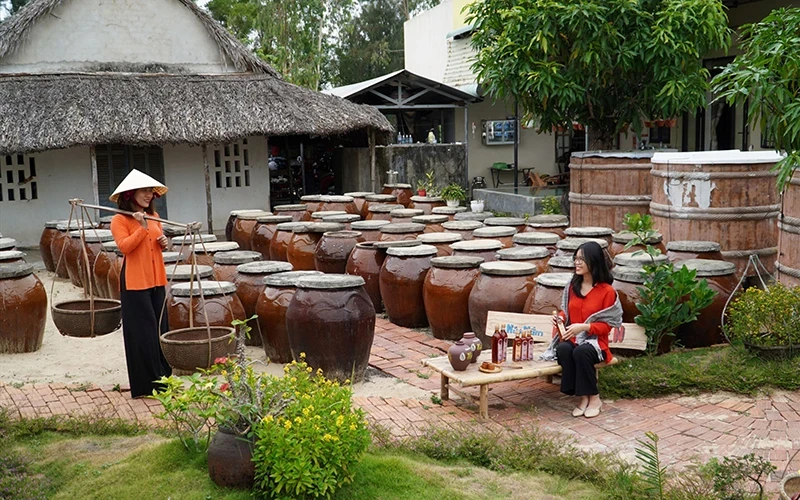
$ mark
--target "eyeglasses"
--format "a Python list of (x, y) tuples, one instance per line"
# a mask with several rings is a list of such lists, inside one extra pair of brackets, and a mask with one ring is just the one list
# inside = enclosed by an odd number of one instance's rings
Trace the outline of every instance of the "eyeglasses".
[(574, 262), (577, 263), (579, 262), (584, 263), (586, 262), (585, 259), (580, 257), (576, 257), (575, 259), (574, 257)]

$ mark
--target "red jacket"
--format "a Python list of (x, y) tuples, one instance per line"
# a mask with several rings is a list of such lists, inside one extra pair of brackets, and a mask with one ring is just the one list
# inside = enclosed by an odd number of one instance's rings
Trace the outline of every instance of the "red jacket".
[[(606, 283), (597, 283), (584, 298), (576, 296), (571, 286), (569, 289), (569, 301), (568, 303), (570, 324), (580, 323), (584, 323), (589, 316), (614, 305), (617, 297), (617, 293), (612, 286)], [(613, 357), (608, 347), (609, 339), (609, 334), (612, 328), (608, 323), (602, 322), (591, 322), (589, 331), (586, 334), (597, 336), (598, 343), (605, 356), (605, 362), (610, 362)], [(575, 343), (575, 336), (569, 340)]]

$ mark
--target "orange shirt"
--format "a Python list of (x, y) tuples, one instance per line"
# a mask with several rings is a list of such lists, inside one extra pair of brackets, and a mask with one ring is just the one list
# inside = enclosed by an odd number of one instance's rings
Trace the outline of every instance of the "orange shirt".
[[(569, 301), (568, 303), (570, 324), (583, 323), (591, 315), (614, 305), (617, 295), (612, 286), (606, 283), (597, 283), (584, 298), (576, 296), (570, 285), (569, 292)], [(605, 361), (610, 363), (612, 356), (608, 346), (609, 334), (612, 328), (608, 323), (602, 322), (592, 322), (587, 333), (597, 337), (600, 348), (605, 355)], [(570, 341), (575, 342), (574, 336)]]
[[(165, 286), (167, 282), (165, 266), (163, 260), (162, 249), (157, 240), (163, 234), (161, 224), (152, 220), (147, 222), (148, 228), (142, 227), (140, 223), (130, 216), (118, 214), (111, 219), (111, 232), (120, 250), (124, 254), (126, 289), (131, 290), (144, 290), (158, 286)], [(158, 213), (153, 215), (158, 217)]]

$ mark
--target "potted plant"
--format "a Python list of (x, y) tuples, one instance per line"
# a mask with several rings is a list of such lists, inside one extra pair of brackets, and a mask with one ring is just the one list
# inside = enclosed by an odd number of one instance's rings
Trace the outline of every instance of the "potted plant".
[(425, 180), (423, 179), (419, 179), (416, 184), (417, 190), (417, 195), (420, 196), (426, 196), (427, 194), (427, 184)]
[(451, 183), (441, 190), (440, 196), (446, 200), (447, 206), (452, 207), (458, 207), (462, 201), (466, 200), (466, 192), (462, 186), (456, 183)]
[(730, 303), (727, 310), (728, 318), (724, 326), (724, 331), (731, 341), (740, 341), (747, 349), (765, 359), (781, 359), (791, 357), (800, 353), (800, 305), (800, 287), (788, 287), (778, 282), (767, 289), (752, 287), (746, 290)]

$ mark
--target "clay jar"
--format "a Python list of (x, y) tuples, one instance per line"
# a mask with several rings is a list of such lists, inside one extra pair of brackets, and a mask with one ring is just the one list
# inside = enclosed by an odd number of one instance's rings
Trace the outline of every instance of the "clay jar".
[(226, 241), (236, 241), (244, 250), (250, 250), (250, 236), (256, 223), (256, 218), (271, 215), (271, 213), (260, 209), (249, 209), (245, 210), (237, 210), (231, 211), (225, 229)]
[(523, 312), (526, 300), (534, 288), (536, 267), (531, 264), (506, 261), (502, 262), (488, 262), (480, 265), (480, 275), (477, 279), (469, 297), (469, 312), (472, 329), (485, 345), (491, 345), (491, 334), (487, 335), (486, 330), (487, 315), (489, 311), (496, 311), (518, 313)]
[(514, 217), (491, 217), (484, 219), (483, 223), (487, 226), (494, 227), (494, 226), (511, 227), (515, 228), (519, 232), (523, 232), (526, 228), (526, 221), (524, 218)]
[(376, 193), (368, 192), (349, 192), (344, 194), (345, 196), (349, 196), (353, 198), (359, 215), (363, 218), (367, 217), (366, 216), (366, 212), (365, 205), (366, 201), (365, 197), (368, 195), (372, 195)]
[(494, 217), (494, 214), (490, 212), (463, 212), (457, 213), (454, 217), (454, 221), (473, 221), (482, 222), (488, 218)]
[(322, 203), (318, 211), (343, 211), (349, 214), (356, 214), (360, 215), (360, 211), (356, 205), (353, 198), (349, 196), (335, 195), (324, 195), (320, 197)]
[[(235, 242), (213, 242), (209, 243), (196, 244), (195, 248), (196, 262), (199, 265), (213, 266), (214, 262), (214, 255), (218, 253), (234, 251), (239, 250), (239, 244)], [(190, 253), (184, 251), (183, 256), (183, 261), (191, 262)]]
[(196, 247), (202, 244), (212, 243), (217, 241), (217, 237), (212, 234), (196, 234), (189, 236), (182, 234), (182, 235), (171, 238), (170, 243), (171, 241), (170, 249), (173, 251), (177, 251), (181, 253), (187, 261), (191, 255), (192, 245), (193, 241)]
[[(292, 264), (287, 262), (275, 261), (257, 261), (237, 266), (233, 281), (235, 288), (235, 292), (241, 302), (245, 313), (245, 317), (249, 318), (256, 314), (256, 306), (260, 295), (264, 289), (264, 278), (270, 275), (283, 272), (292, 271)], [(246, 341), (246, 345), (261, 346), (261, 331), (255, 331)], [(261, 330), (259, 325), (255, 330)]]
[[(646, 251), (646, 245), (634, 245), (627, 249), (624, 247), (631, 241), (632, 241), (635, 235), (628, 231), (621, 231), (612, 235), (612, 242), (609, 248), (609, 253), (612, 258), (616, 255), (624, 252), (628, 252), (632, 253), (638, 251)], [(662, 234), (657, 234), (646, 242), (649, 245), (659, 250), (662, 254), (666, 254), (666, 248), (662, 241), (663, 239)]]
[(407, 207), (410, 205), (413, 194), (412, 186), (410, 184), (400, 183), (396, 183), (394, 184), (384, 184), (382, 191), (382, 194), (395, 195), (397, 203)]
[(292, 356), (288, 336), (286, 321), (286, 314), (289, 305), (296, 291), (297, 280), (303, 277), (323, 274), (318, 271), (293, 271), (277, 273), (268, 276), (263, 279), (264, 289), (258, 298), (256, 309), (258, 328), (267, 359), (271, 362), (282, 363), (288, 363), (292, 361)]
[(721, 244), (710, 241), (672, 241), (667, 243), (666, 247), (667, 251), (666, 253), (670, 262), (675, 263), (692, 259), (715, 260), (725, 260), (721, 252)]
[(381, 268), (386, 256), (385, 251), (380, 249), (372, 242), (357, 243), (348, 259), (345, 270), (346, 274), (359, 276), (363, 278), (365, 282), (364, 287), (372, 301), (376, 312), (383, 312), (383, 306), (381, 298), (379, 277)]
[(57, 224), (57, 232), (54, 236), (51, 243), (51, 253), (53, 257), (54, 267), (54, 271), (59, 278), (68, 279), (69, 275), (67, 270), (65, 257), (66, 247), (70, 240), (69, 234), (67, 230), (67, 223), (65, 221)]
[(412, 217), (411, 221), (414, 223), (423, 224), (425, 233), (443, 232), (444, 230), (442, 224), (449, 221), (449, 217), (445, 215), (438, 215), (431, 214), (427, 215), (421, 215)]
[(46, 222), (42, 233), (40, 237), (39, 248), (43, 263), (47, 271), (53, 272), (55, 269), (55, 262), (53, 256), (51, 247), (53, 241), (58, 234), (57, 224), (62, 221), (54, 220)]
[(487, 239), (500, 241), (503, 245), (504, 248), (510, 248), (513, 244), (513, 236), (518, 232), (514, 227), (500, 226), (488, 226), (473, 230), (473, 240)]
[(547, 272), (550, 255), (548, 249), (541, 247), (530, 246), (528, 247), (514, 247), (502, 249), (497, 252), (497, 257), (499, 261), (506, 261), (523, 262), (535, 265), (537, 275)]
[(481, 239), (479, 240), (465, 241), (457, 242), (451, 245), (454, 256), (470, 256), (483, 258), (485, 262), (490, 262), (496, 260), (496, 255), (497, 251), (504, 247), (500, 241), (491, 239)]
[(292, 222), (292, 217), (287, 215), (279, 215), (277, 216), (268, 216), (260, 217), (256, 220), (256, 224), (251, 234), (250, 245), (250, 249), (261, 254), (262, 258), (266, 260), (270, 259), (270, 244), (279, 223)]
[(358, 243), (363, 241), (360, 232), (354, 231), (335, 231), (323, 233), (322, 237), (317, 245), (314, 257), (314, 262), (316, 270), (327, 273), (342, 274), (346, 273), (346, 267), (350, 254)]
[(372, 206), (381, 205), (391, 205), (397, 208), (407, 208), (403, 205), (399, 204), (395, 195), (385, 194), (374, 194), (365, 196), (365, 203), (362, 209), (362, 213), (366, 219), (370, 219), (369, 213), (373, 212), (368, 209)]
[[(608, 242), (604, 239), (568, 237), (557, 242), (555, 256), (574, 256), (575, 251), (583, 244), (587, 242), (593, 241), (599, 244), (602, 249), (606, 250), (607, 255)], [(610, 257), (607, 258), (610, 262)]]
[[(90, 291), (96, 295), (97, 284), (91, 280), (94, 276), (93, 266), (98, 254), (102, 252), (102, 243), (114, 240), (109, 230), (95, 229), (89, 229), (84, 232), (84, 236), (85, 246), (82, 251), (81, 235), (81, 231), (74, 231), (70, 232), (70, 242), (65, 251), (65, 258), (67, 262), (67, 269), (70, 277), (70, 281), (76, 286), (82, 286), (88, 294)], [(88, 261), (88, 271), (87, 268), (87, 259)]]
[[(302, 196), (300, 200), (302, 204), (306, 204), (306, 211), (310, 214), (314, 212), (319, 211), (322, 204), (322, 196), (317, 194), (318, 195), (306, 195)], [(310, 220), (308, 219), (302, 219), (305, 220)]]
[(483, 350), (483, 345), (479, 338), (475, 334), (474, 332), (465, 332), (461, 340), (460, 341), (469, 346), (472, 352), (472, 356), (471, 363), (476, 363), (479, 357)]
[(552, 233), (538, 232), (524, 232), (513, 235), (512, 240), (514, 246), (532, 246), (546, 248), (549, 252), (551, 256), (555, 254), (557, 242), (561, 239), (558, 235)]
[(117, 257), (115, 252), (118, 248), (116, 242), (110, 241), (102, 244), (102, 250), (97, 256), (95, 260), (93, 269), (94, 275), (94, 282), (97, 288), (97, 296), (101, 298), (112, 298), (109, 291), (108, 284), (108, 275), (113, 263)]
[(462, 236), (456, 233), (438, 232), (433, 233), (423, 233), (416, 238), (423, 244), (430, 245), (437, 248), (437, 255), (440, 257), (452, 255), (453, 250), (450, 245), (459, 241), (462, 241)]
[(98, 224), (97, 225), (98, 229), (110, 229), (111, 222), (114, 216), (112, 215), (108, 215), (110, 216), (104, 216), (99, 218), (98, 220)]
[(33, 271), (33, 265), (25, 263), (0, 264), (0, 353), (23, 353), (36, 351), (41, 349), (47, 317), (47, 295), (43, 285)]
[(547, 273), (566, 273), (573, 274), (575, 268), (573, 256), (554, 256), (549, 259)]
[(393, 204), (385, 204), (369, 203), (368, 201), (367, 209), (368, 213), (364, 220), (382, 220), (391, 221), (392, 217), (391, 212), (398, 209), (402, 209), (403, 205)]
[(273, 237), (270, 243), (270, 260), (277, 261), (288, 261), (287, 256), (287, 250), (295, 228), (304, 227), (309, 222), (288, 222), (277, 224)]
[(120, 300), (120, 275), (124, 260), (124, 256), (118, 248), (116, 248), (109, 254), (110, 262), (110, 266), (107, 275), (107, 288), (110, 299)]
[(300, 353), (305, 353), (307, 363), (314, 369), (321, 369), (326, 377), (343, 382), (347, 380), (358, 381), (362, 380), (367, 367), (375, 331), (375, 312), (372, 302), (363, 287), (364, 281), (359, 276), (337, 275), (319, 275), (297, 279), (297, 289), (286, 313), (286, 322), (290, 346), (293, 356), (298, 360)]
[(706, 279), (710, 288), (717, 292), (711, 304), (701, 312), (697, 320), (679, 327), (676, 336), (683, 346), (692, 348), (697, 347), (705, 347), (724, 342), (721, 330), (721, 318), (727, 302), (739, 283), (735, 276), (736, 268), (734, 263), (716, 260), (691, 259), (680, 262), (679, 266), (683, 265), (692, 270), (696, 270), (696, 280)]
[(229, 217), (227, 220), (225, 228), (225, 236), (227, 241), (233, 241), (232, 234), (236, 218), (237, 218), (238, 214), (245, 213), (249, 213), (262, 212), (262, 209), (246, 209), (244, 210), (234, 210), (229, 213)]
[(329, 211), (319, 211), (311, 213), (311, 222), (322, 222), (324, 218), (332, 216), (341, 215), (348, 215), (347, 211), (337, 210), (331, 210)]
[(535, 288), (526, 301), (524, 307), (524, 314), (544, 314), (551, 315), (553, 311), (562, 309), (562, 298), (565, 286), (569, 283), (574, 273), (546, 273), (537, 276)]
[(424, 215), (424, 211), (419, 209), (414, 209), (398, 208), (390, 212), (391, 222), (396, 223), (406, 223), (411, 222), (412, 217)]
[(228, 252), (219, 252), (214, 255), (214, 263), (212, 267), (214, 279), (218, 281), (229, 281), (233, 282), (237, 273), (236, 268), (240, 265), (262, 260), (262, 256), (259, 252), (251, 251), (232, 251)]
[(426, 314), (433, 337), (444, 340), (457, 340), (466, 332), (470, 330), (471, 326), (468, 305), (470, 293), (479, 274), (479, 267), (483, 260), (479, 257), (448, 256), (431, 258), (431, 267), (425, 278), (423, 286), (423, 300)]
[(363, 220), (353, 222), (349, 225), (351, 230), (360, 232), (362, 235), (362, 239), (366, 242), (379, 240), (381, 235), (380, 228), (390, 223), (389, 221), (381, 220)]
[(615, 266), (619, 266), (640, 268), (640, 269), (647, 265), (654, 263), (658, 265), (667, 262), (667, 256), (662, 254), (652, 258), (648, 254), (642, 253), (637, 254), (630, 252), (624, 252), (616, 255), (613, 260)]
[(343, 231), (344, 227), (342, 224), (318, 222), (320, 223), (309, 223), (293, 229), (293, 234), (290, 240), (287, 249), (287, 261), (292, 264), (295, 270), (315, 270), (315, 256), (317, 245), (325, 232)]
[(556, 234), (561, 238), (566, 238), (565, 230), (569, 225), (569, 221), (567, 215), (538, 215), (528, 218), (525, 231), (528, 232), (546, 232)]
[[(165, 287), (166, 294), (169, 299), (172, 286), (181, 283), (187, 283), (192, 281), (192, 266), (189, 264), (179, 264), (175, 263), (166, 265), (167, 283)], [(194, 268), (194, 281), (206, 280), (213, 277), (213, 268), (210, 266), (201, 265)], [(109, 288), (112, 284), (112, 275), (109, 273)]]
[(4, 238), (0, 236), (0, 251), (4, 251), (15, 250), (17, 243), (15, 239), (9, 238)]
[(431, 210), (434, 215), (447, 215), (449, 220), (454, 222), (456, 214), (466, 212), (467, 208), (465, 207), (450, 207), (447, 206), (443, 207), (436, 207)]
[(25, 255), (23, 252), (16, 250), (5, 250), (0, 252), (0, 265), (5, 264), (25, 263)]
[[(190, 327), (190, 314), (193, 315), (193, 323), (194, 327), (207, 326), (216, 326), (229, 327), (234, 319), (242, 320), (246, 319), (244, 308), (235, 292), (236, 288), (232, 282), (204, 281), (196, 281), (192, 283), (177, 283), (172, 286), (167, 305), (170, 330), (176, 330)], [(205, 312), (201, 296), (201, 289), (204, 298), (205, 306)]]
[(448, 348), (448, 360), (455, 371), (465, 371), (471, 362), (473, 354), (471, 345), (465, 344), (462, 340), (458, 340)]
[(424, 224), (410, 223), (394, 223), (387, 225), (380, 227), (381, 236), (379, 241), (391, 241), (414, 240), (418, 237), (417, 236), (423, 233), (425, 228)]
[(412, 196), (409, 204), (407, 208), (418, 209), (422, 209), (427, 214), (432, 214), (432, 208), (445, 206), (446, 204), (443, 198), (435, 196)]
[[(276, 215), (283, 216), (291, 216), (293, 222), (310, 221), (310, 212), (308, 212), (309, 206), (308, 204), (291, 204), (289, 205), (282, 205), (274, 206), (272, 210)], [(318, 204), (314, 204), (312, 211), (316, 211)]]
[(353, 222), (357, 222), (361, 220), (360, 215), (352, 214), (346, 214), (342, 215), (337, 215), (325, 216), (322, 218), (322, 222), (343, 224), (345, 230), (351, 230), (351, 225)]
[(442, 224), (443, 229), (447, 232), (460, 233), (464, 241), (468, 241), (473, 239), (473, 231), (480, 228), (484, 227), (484, 223), (477, 221), (449, 221)]
[(173, 239), (185, 235), (185, 229), (165, 224), (162, 227), (162, 231), (164, 235), (168, 238), (168, 244), (166, 250), (173, 251)]
[(423, 297), (423, 288), (426, 275), (431, 266), (431, 258), (437, 255), (437, 248), (427, 245), (420, 245), (412, 247), (393, 247), (386, 250), (387, 255), (380, 272), (380, 289), (385, 309), (390, 321), (397, 325), (412, 328), (428, 326)]
[(617, 292), (621, 304), (623, 309), (623, 322), (629, 323), (633, 323), (636, 316), (640, 314), (636, 305), (641, 299), (638, 288), (644, 285), (645, 279), (642, 267), (636, 267), (616, 266), (612, 271), (614, 279), (612, 286)]

